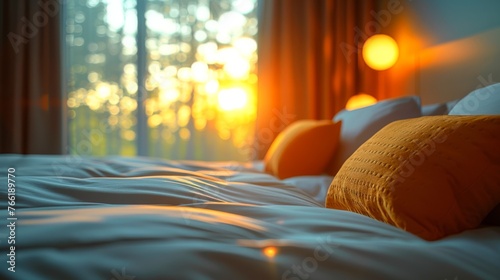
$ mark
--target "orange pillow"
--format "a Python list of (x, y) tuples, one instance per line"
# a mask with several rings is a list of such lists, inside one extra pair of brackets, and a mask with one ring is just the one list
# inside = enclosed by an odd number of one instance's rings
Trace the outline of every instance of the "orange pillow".
[(287, 127), (279, 134), (270, 147), (264, 159), (265, 171), (281, 179), (295, 176), (308, 175), (316, 175), (324, 173), (327, 166), (337, 146), (339, 137), (341, 124), (340, 122), (334, 123), (330, 120), (319, 121), (315, 120), (301, 120), (293, 123)]
[(469, 229), (477, 228), (482, 221), (500, 202), (500, 116), (433, 116), (397, 121), (386, 126), (367, 141), (346, 161), (330, 185), (326, 200), (326, 207), (356, 212), (393, 225), (429, 240), (434, 240)]

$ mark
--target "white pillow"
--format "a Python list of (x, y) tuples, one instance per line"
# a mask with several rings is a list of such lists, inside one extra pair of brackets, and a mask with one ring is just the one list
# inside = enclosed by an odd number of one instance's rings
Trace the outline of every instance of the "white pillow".
[(444, 115), (448, 114), (448, 108), (447, 103), (435, 103), (437, 104), (433, 104), (422, 106), (421, 109), (422, 116), (427, 116)]
[(334, 177), (326, 175), (317, 175), (315, 176), (302, 176), (290, 177), (283, 180), (286, 184), (294, 186), (300, 189), (306, 193), (310, 196), (321, 205), (324, 205), (328, 189)]
[(460, 100), (461, 99), (457, 99), (455, 100), (454, 100), (446, 102), (447, 107), (448, 111), (448, 113), (453, 109)]
[(458, 100), (454, 100), (443, 103), (438, 103), (427, 105), (422, 106), (421, 108), (422, 116), (427, 116), (444, 115), (448, 115), (451, 110), (460, 100), (461, 99), (456, 99)]
[(335, 175), (345, 161), (350, 156), (367, 140), (379, 130), (388, 124), (394, 121), (404, 119), (419, 117), (421, 116), (420, 99), (417, 95), (405, 97), (383, 100), (373, 105), (355, 110), (350, 111), (345, 109), (339, 112), (333, 119), (335, 122), (342, 121), (339, 145), (330, 165), (329, 172), (330, 175)]
[(449, 115), (500, 115), (500, 83), (499, 83), (488, 86), (473, 91), (467, 95), (457, 103), (449, 113)]

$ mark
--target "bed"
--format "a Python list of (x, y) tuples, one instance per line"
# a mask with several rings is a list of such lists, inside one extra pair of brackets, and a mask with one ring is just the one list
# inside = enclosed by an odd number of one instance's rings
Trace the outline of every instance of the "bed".
[[(15, 273), (10, 272), (5, 266), (1, 271), (2, 279), (474, 279), (494, 279), (500, 275), (500, 227), (486, 227), (461, 233), (438, 241), (429, 242), (392, 226), (355, 213), (325, 208), (304, 191), (248, 166), (236, 163), (179, 162), (145, 158), (82, 158), (54, 156), (1, 155), (2, 170), (15, 167), (16, 184)], [(1, 188), (4, 198), (6, 188)], [(322, 179), (311, 177), (311, 181)]]
[(262, 162), (216, 162), (182, 161), (137, 157), (96, 157), (2, 154), (0, 160), (2, 183), (2, 246), (0, 278), (6, 279), (225, 279), (497, 279), (500, 275), (500, 226), (480, 226), (431, 241), (392, 225), (352, 211), (326, 208), (324, 200), (334, 176), (328, 174), (292, 176), (280, 179), (266, 172)]

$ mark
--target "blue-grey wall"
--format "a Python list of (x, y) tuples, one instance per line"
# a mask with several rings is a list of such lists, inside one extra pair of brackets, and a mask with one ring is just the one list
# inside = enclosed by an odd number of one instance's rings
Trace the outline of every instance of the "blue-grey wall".
[(415, 23), (415, 29), (420, 33), (425, 34), (430, 37), (428, 43), (435, 45), (475, 35), (488, 30), (500, 27), (500, 0), (407, 0)]
[(397, 86), (403, 95), (416, 93), (421, 96), (423, 104), (437, 103), (461, 98), (476, 88), (500, 82), (500, 0), (400, 0), (404, 7), (404, 11), (397, 15), (393, 25), (389, 26), (390, 31), (397, 37), (403, 33), (408, 33), (410, 38), (415, 38), (420, 42), (419, 47), (409, 53), (406, 53), (407, 57), (415, 57), (414, 75), (409, 75), (406, 84)]

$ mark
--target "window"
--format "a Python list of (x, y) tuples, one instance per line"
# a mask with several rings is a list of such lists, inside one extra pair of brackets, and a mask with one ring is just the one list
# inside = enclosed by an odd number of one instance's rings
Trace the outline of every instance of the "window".
[(80, 155), (137, 155), (161, 157), (172, 159), (226, 160), (247, 160), (246, 149), (252, 142), (256, 109), (256, 91), (257, 31), (256, 0), (78, 0), (66, 2), (66, 48), (67, 56), (69, 131), (70, 153)]

